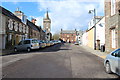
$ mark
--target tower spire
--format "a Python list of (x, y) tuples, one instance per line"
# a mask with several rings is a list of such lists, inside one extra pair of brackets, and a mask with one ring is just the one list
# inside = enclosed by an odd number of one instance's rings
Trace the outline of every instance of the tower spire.
[(48, 7), (47, 9), (46, 18), (49, 19), (48, 11)]
[(19, 7), (18, 8), (17, 6), (16, 11), (19, 11)]

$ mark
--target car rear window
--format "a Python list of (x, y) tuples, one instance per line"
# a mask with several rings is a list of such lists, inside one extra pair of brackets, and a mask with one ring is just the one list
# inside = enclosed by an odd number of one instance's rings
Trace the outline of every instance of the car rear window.
[(38, 41), (36, 40), (32, 40), (32, 43), (38, 43)]

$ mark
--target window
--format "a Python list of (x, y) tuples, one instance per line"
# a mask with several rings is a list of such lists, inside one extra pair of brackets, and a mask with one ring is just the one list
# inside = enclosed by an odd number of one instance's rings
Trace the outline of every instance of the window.
[(20, 41), (18, 45), (22, 45), (22, 41)]
[(115, 51), (110, 55), (117, 57), (120, 57), (120, 49), (119, 49)]
[(118, 52), (118, 56), (120, 59), (120, 49)]
[(26, 40), (25, 39), (24, 44), (30, 44), (30, 40)]
[(36, 40), (32, 40), (32, 43), (38, 43), (38, 41)]
[(115, 0), (111, 0), (111, 16), (115, 14), (116, 13), (115, 9), (116, 11), (116, 4)]
[(115, 35), (115, 29), (113, 29), (112, 31), (111, 29), (112, 41), (112, 48), (116, 48), (116, 44)]

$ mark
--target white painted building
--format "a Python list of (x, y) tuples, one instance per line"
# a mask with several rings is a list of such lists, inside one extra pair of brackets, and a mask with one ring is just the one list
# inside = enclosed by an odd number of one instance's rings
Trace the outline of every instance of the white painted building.
[(96, 25), (96, 41), (100, 41), (99, 42), (95, 42), (99, 44), (99, 48), (100, 47), (103, 45), (105, 45), (105, 17), (104, 17), (99, 21), (98, 22)]
[(77, 43), (82, 44), (82, 39), (83, 31), (79, 30), (78, 32), (77, 30), (76, 41)]
[(102, 17), (103, 16), (96, 16), (94, 20), (94, 18), (90, 20), (90, 22), (88, 24), (88, 30), (94, 26), (95, 25), (95, 21), (96, 19), (96, 23), (100, 21)]
[(88, 33), (85, 31), (82, 36), (82, 45), (83, 45), (87, 46), (88, 42)]
[[(99, 17), (99, 19), (97, 19), (96, 23), (97, 21), (95, 28), (96, 26), (96, 39), (95, 42), (96, 40), (96, 45), (97, 49), (100, 49), (102, 45), (105, 45), (105, 17)], [(93, 40), (93, 44), (94, 43), (94, 39), (91, 39), (92, 37), (91, 36), (93, 35), (94, 36), (95, 32), (93, 30), (93, 34), (91, 34), (90, 30), (93, 28), (94, 28), (93, 19), (89, 22), (92, 22), (88, 24), (88, 30), (85, 31), (82, 36), (82, 45), (88, 46), (92, 44), (90, 43), (91, 41), (90, 40)], [(89, 39), (87, 38), (89, 37)], [(100, 21), (98, 21), (98, 20), (99, 20)], [(89, 35), (89, 36), (88, 36), (88, 35)], [(93, 37), (93, 38), (94, 38), (94, 37)]]

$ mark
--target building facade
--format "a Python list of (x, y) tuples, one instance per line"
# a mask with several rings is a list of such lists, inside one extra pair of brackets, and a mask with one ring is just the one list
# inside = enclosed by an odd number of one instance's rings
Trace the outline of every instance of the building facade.
[(105, 50), (108, 52), (110, 52), (115, 49), (120, 48), (120, 0), (108, 0), (110, 1), (105, 0), (105, 44), (106, 42), (105, 46)]
[(24, 24), (21, 20), (22, 19), (20, 19), (12, 13), (4, 8), (0, 6), (0, 8), (2, 11), (2, 13), (0, 13), (1, 17), (1, 21), (0, 26), (1, 29), (0, 30), (2, 30), (2, 32), (0, 32), (0, 39), (3, 39), (1, 40), (2, 42), (0, 43), (2, 46), (0, 48), (1, 49), (6, 49), (11, 48), (19, 42), (19, 41), (24, 39), (27, 38), (28, 30), (28, 26)]
[(11, 49), (16, 45), (22, 40), (29, 38), (34, 38), (40, 40), (45, 40), (45, 35), (46, 35), (44, 31), (43, 32), (42, 28), (36, 25), (35, 24), (35, 20), (29, 21), (23, 13), (24, 12), (19, 11), (15, 11), (15, 13), (14, 14), (6, 9), (0, 6), (0, 9), (2, 13), (0, 13), (0, 41), (1, 39), (0, 45), (0, 49)]
[(78, 32), (77, 30), (76, 41), (77, 43), (82, 44), (82, 39), (83, 31), (79, 30)]
[(88, 44), (88, 32), (86, 31), (84, 31), (82, 37), (82, 45), (87, 46)]
[(28, 30), (28, 35), (27, 33), (28, 38), (32, 38), (40, 40), (40, 34), (41, 36), (40, 31), (40, 26), (39, 28), (36, 24), (35, 26), (36, 19), (32, 18), (31, 21), (28, 20), (26, 15), (21, 11), (20, 11), (18, 7), (17, 9), (14, 13), (17, 17), (21, 19), (21, 20), (24, 24), (28, 25), (29, 29)]
[(51, 31), (51, 19), (49, 18), (48, 11), (47, 12), (45, 18), (43, 20), (43, 30), (45, 31), (46, 35), (46, 40), (49, 41), (50, 41), (52, 36)]
[[(90, 26), (92, 25), (89, 25), (88, 30), (85, 31), (82, 36), (82, 44), (89, 47), (93, 49), (97, 49), (98, 50), (102, 48), (100, 47), (105, 45), (105, 17), (99, 17), (99, 21), (98, 19), (95, 25), (95, 27), (93, 24), (91, 28)], [(89, 22), (93, 22), (93, 18), (92, 21)], [(96, 26), (96, 30), (95, 28)]]
[(105, 46), (105, 17), (102, 17), (98, 22), (96, 25), (96, 49), (100, 50), (102, 46)]
[(75, 43), (76, 41), (77, 31), (75, 30), (63, 30), (61, 29), (60, 35), (60, 39), (61, 39), (66, 42)]

